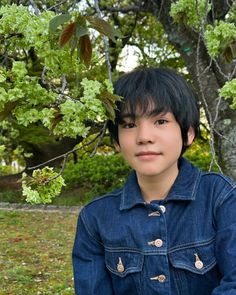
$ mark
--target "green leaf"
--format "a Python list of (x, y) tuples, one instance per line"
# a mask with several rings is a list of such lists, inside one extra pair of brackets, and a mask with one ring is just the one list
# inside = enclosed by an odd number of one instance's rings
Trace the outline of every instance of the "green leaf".
[(84, 27), (83, 27), (79, 24), (77, 23), (75, 31), (75, 36), (79, 38), (82, 36), (87, 35), (89, 33), (88, 28)]
[[(75, 50), (77, 46), (78, 48), (79, 46), (79, 44), (78, 44), (80, 37), (84, 36), (89, 34), (89, 32), (87, 28), (86, 27), (82, 27), (79, 23), (76, 23), (75, 31), (74, 33), (74, 37), (71, 41), (71, 54), (72, 56)], [(80, 52), (77, 53), (80, 54)]]
[(59, 15), (52, 19), (49, 24), (49, 31), (52, 32), (52, 33), (56, 31), (58, 27), (59, 26), (68, 21), (71, 19), (71, 15), (69, 14), (63, 14)]
[(115, 36), (120, 37), (121, 35), (119, 31), (114, 28), (107, 22), (100, 18), (96, 17), (90, 17), (90, 16), (86, 18), (89, 22), (92, 28), (93, 28), (102, 34), (106, 36), (112, 40), (114, 42), (116, 42), (115, 37)]
[(61, 175), (58, 174), (50, 167), (47, 166), (42, 169), (38, 169), (33, 171), (32, 177), (28, 177), (26, 173), (22, 173), (22, 182), (23, 196), (26, 196), (26, 201), (32, 204), (38, 204), (42, 203), (44, 204), (52, 202), (53, 198), (60, 194), (62, 188), (65, 184), (64, 180)]
[(6, 76), (2, 74), (0, 74), (0, 83), (2, 83), (6, 81)]

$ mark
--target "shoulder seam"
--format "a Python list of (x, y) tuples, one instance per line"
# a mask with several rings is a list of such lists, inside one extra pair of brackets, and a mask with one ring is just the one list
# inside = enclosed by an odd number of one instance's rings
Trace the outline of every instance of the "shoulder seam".
[(92, 239), (98, 243), (98, 244), (103, 245), (99, 240), (95, 238), (95, 237), (92, 233), (88, 226), (87, 227), (87, 223), (85, 221), (85, 216), (83, 216), (85, 212), (84, 207), (83, 210), (81, 210), (80, 216), (86, 230), (88, 234)]
[(220, 173), (209, 171), (210, 172), (202, 171), (202, 177), (206, 176), (210, 176), (211, 175), (216, 176), (222, 179), (223, 180), (234, 189), (235, 187), (236, 189), (236, 182), (235, 182), (228, 177)]
[(106, 198), (118, 196), (120, 193), (121, 195), (121, 189), (116, 192), (108, 193), (99, 197), (97, 197), (84, 206), (85, 207), (89, 206), (89, 205), (101, 200), (101, 199), (105, 199)]

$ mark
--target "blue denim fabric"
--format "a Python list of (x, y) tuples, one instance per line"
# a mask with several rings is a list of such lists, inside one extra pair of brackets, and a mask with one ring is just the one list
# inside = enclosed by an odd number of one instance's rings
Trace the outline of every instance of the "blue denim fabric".
[(74, 279), (76, 294), (83, 295), (195, 295), (236, 295), (236, 201), (235, 184), (225, 176), (209, 172), (202, 172), (184, 159), (181, 159), (179, 174), (170, 192), (165, 200), (145, 203), (142, 197), (137, 181), (135, 171), (131, 174), (123, 188), (93, 201), (82, 209), (78, 219), (78, 224), (73, 251), (73, 257)]

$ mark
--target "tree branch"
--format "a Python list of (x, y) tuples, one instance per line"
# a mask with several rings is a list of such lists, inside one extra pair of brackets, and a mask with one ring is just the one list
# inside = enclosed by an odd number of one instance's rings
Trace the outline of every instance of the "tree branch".
[[(103, 40), (105, 55), (105, 59), (107, 66), (108, 75), (108, 79), (112, 82), (111, 67), (110, 61), (109, 48), (109, 42), (107, 37), (105, 36), (103, 36)], [(98, 1), (99, 0), (94, 0), (96, 11), (99, 18), (102, 18), (102, 16)]]
[(59, 159), (64, 158), (64, 159), (68, 157), (69, 155), (70, 154), (82, 149), (87, 146), (88, 146), (94, 142), (100, 137), (103, 132), (103, 127), (102, 129), (97, 136), (88, 142), (82, 145), (81, 147), (75, 148), (65, 153), (53, 158), (49, 159), (49, 160), (39, 164), (35, 166), (29, 167), (28, 166), (27, 170), (33, 170), (39, 168)]
[(112, 7), (108, 6), (104, 7), (101, 7), (101, 11), (105, 11), (103, 10), (110, 12), (115, 13), (113, 12), (118, 12), (126, 14), (130, 12), (135, 12), (146, 11), (146, 9), (140, 9), (140, 6), (136, 5), (132, 5), (134, 6), (122, 7)]

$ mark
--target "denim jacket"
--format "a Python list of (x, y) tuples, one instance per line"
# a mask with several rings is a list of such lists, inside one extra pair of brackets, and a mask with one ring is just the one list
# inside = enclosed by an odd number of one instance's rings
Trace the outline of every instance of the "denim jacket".
[(204, 295), (236, 295), (236, 202), (235, 183), (226, 177), (216, 173), (201, 171), (182, 158), (179, 164), (179, 174), (166, 199), (149, 203), (144, 203), (137, 181), (135, 172), (132, 172), (123, 188), (93, 201), (82, 209), (78, 219), (78, 224), (73, 251), (73, 260), (75, 291), (77, 295)]

